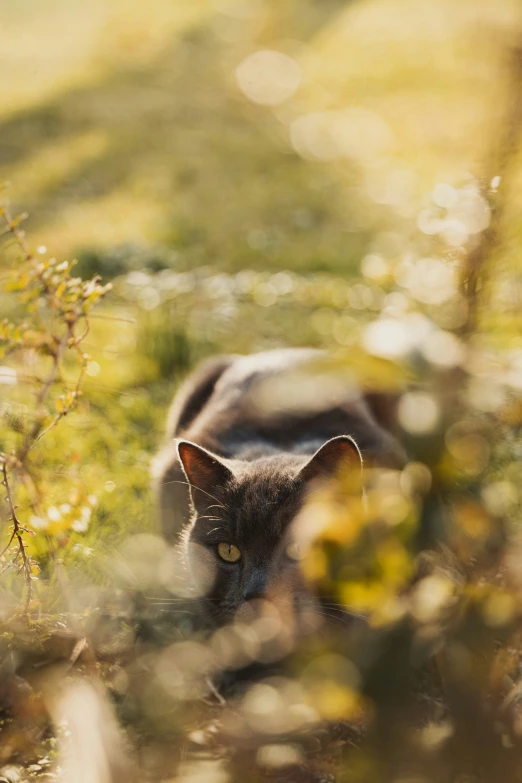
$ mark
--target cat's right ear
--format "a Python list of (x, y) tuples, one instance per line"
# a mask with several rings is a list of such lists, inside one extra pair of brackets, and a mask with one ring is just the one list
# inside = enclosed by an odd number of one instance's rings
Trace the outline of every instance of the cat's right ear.
[(233, 474), (225, 464), (213, 453), (189, 441), (183, 440), (177, 440), (176, 444), (178, 456), (190, 487), (193, 503), (196, 508), (205, 505), (209, 505), (210, 500), (215, 500), (214, 496), (215, 492), (232, 478)]
[(301, 470), (299, 476), (306, 483), (322, 478), (331, 478), (337, 474), (349, 471), (352, 475), (361, 476), (363, 464), (361, 453), (355, 441), (349, 436), (342, 435), (330, 439), (320, 448), (316, 452)]

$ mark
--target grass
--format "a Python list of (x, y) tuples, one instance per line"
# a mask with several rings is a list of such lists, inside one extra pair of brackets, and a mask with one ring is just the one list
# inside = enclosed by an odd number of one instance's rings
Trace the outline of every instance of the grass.
[[(87, 9), (55, 1), (43, 15), (37, 3), (4, 4), (7, 84), (0, 106), (0, 159), (5, 177), (13, 181), (12, 198), (31, 212), (33, 234), (60, 255), (71, 256), (86, 248), (102, 250), (121, 243), (158, 244), (176, 248), (185, 267), (208, 264), (231, 271), (246, 267), (352, 271), (367, 248), (392, 225), (407, 234), (424, 196), (440, 179), (458, 183), (469, 170), (480, 174), (502, 102), (498, 89), (504, 52), (518, 21), (516, 2), (459, 3), (422, 1), (308, 2), (304, 9), (289, 1), (235, 19), (227, 4), (154, 1), (145, 8), (129, 0), (112, 3), (97, 1)], [(393, 139), (385, 155), (359, 166), (343, 159), (333, 164), (304, 160), (293, 153), (288, 140), (289, 122), (304, 112), (355, 106), (375, 110), (389, 127)], [(235, 82), (234, 69), (247, 53), (261, 46), (287, 49), (303, 68), (303, 85), (291, 102), (274, 111), (246, 103)], [(377, 178), (381, 191), (396, 171), (409, 172), (410, 190), (391, 207), (376, 205), (367, 194), (367, 177)]]
[[(314, 345), (333, 349), (335, 361), (371, 384), (400, 387), (407, 377), (440, 397), (444, 417), (464, 416), (464, 436), (477, 414), (447, 368), (433, 368), (420, 353), (409, 368), (365, 356), (358, 341), (366, 324), (380, 313), (386, 300), (390, 314), (410, 306), (450, 331), (442, 306), (414, 298), (392, 280), (409, 254), (438, 255), (442, 244), (420, 233), (415, 222), (437, 182), (459, 184), (490, 170), (507, 92), (506, 62), (522, 18), (516, 0), (437, 0), (281, 0), (275, 4), (245, 0), (94, 0), (86, 5), (74, 0), (4, 0), (0, 14), (0, 37), (4, 88), (0, 97), (0, 163), (14, 207), (30, 211), (28, 230), (31, 243), (60, 258), (78, 256), (81, 275), (115, 278), (114, 290), (96, 311), (84, 346), (90, 357), (80, 405), (35, 447), (33, 458), (43, 512), (66, 505), (95, 508), (88, 528), (74, 531), (61, 515), (30, 543), (52, 585), (39, 582), (45, 623), (55, 623), (50, 638), (69, 622), (80, 636), (90, 639), (122, 717), (139, 747), (166, 735), (169, 777), (190, 744), (178, 724), (178, 711), (192, 727), (192, 708), (166, 696), (159, 683), (165, 657), (150, 639), (169, 645), (178, 631), (161, 607), (134, 606), (136, 590), (162, 591), (169, 554), (155, 533), (154, 501), (150, 487), (150, 461), (161, 442), (169, 400), (191, 367), (207, 354), (254, 351), (284, 345)], [(519, 158), (509, 173), (507, 205), (491, 283), (493, 304), (483, 318), (484, 333), (471, 342), (491, 346), (508, 368), (520, 321), (518, 182), (522, 171)], [(431, 440), (410, 438), (416, 459), (410, 481), (425, 460), (464, 519), (461, 545), (479, 559), (489, 550), (474, 528), (481, 520), (478, 493), (485, 487), (467, 463), (485, 442), (479, 427), (439, 470), (434, 454), (444, 441), (443, 422)], [(327, 160), (309, 150), (299, 156), (290, 144), (295, 121), (310, 113), (331, 113), (356, 108), (375, 127), (375, 115), (384, 123), (384, 142), (370, 156), (371, 142), (360, 132), (353, 155)], [(290, 54), (303, 70), (302, 86), (288, 102), (272, 109), (249, 103), (236, 85), (235, 67), (258, 48), (274, 48)], [(389, 531), (368, 563), (343, 544), (334, 586), (341, 601), (355, 562), (377, 567), (373, 590), (384, 615), (376, 635), (400, 630), (406, 597), (396, 595), (395, 576), (406, 579), (405, 554)], [(514, 455), (521, 410), (515, 403), (499, 412), (492, 479), (514, 495), (510, 513), (515, 519), (519, 465)], [(6, 451), (33, 402), (34, 388), (22, 383), (2, 390), (0, 448)], [(479, 393), (496, 395), (500, 375), (479, 364), (469, 371)], [(5, 655), (40, 642), (37, 623), (28, 636), (0, 634)], [(360, 262), (368, 252), (381, 255), (386, 269), (382, 279), (358, 276)], [(390, 654), (383, 652), (373, 675), (402, 694), (401, 676), (389, 678)], [(406, 669), (418, 642), (393, 641), (398, 672)], [(354, 695), (328, 679), (341, 714)], [(105, 635), (117, 643), (120, 632), (127, 640), (115, 657), (105, 659)], [(128, 565), (148, 570), (154, 562), (154, 579), (133, 582)], [(9, 294), (0, 294), (1, 315), (19, 316)], [(486, 658), (471, 631), (469, 649), (482, 667)], [(435, 512), (427, 502), (418, 526), (434, 525)], [(31, 505), (20, 491), (20, 518), (31, 519)], [(352, 762), (379, 766), (381, 753)], [(447, 255), (456, 264), (466, 257), (457, 248)], [(13, 260), (9, 250), (0, 260), (0, 270)], [(410, 329), (423, 327), (419, 320), (403, 319)], [(73, 366), (65, 365), (66, 380), (73, 385)], [(328, 142), (319, 128), (315, 149)], [(373, 662), (382, 638), (366, 657)]]
[[(44, 458), (59, 473), (75, 454), (83, 466), (77, 473), (89, 488), (115, 482), (113, 493), (103, 491), (96, 524), (83, 538), (89, 548), (101, 529), (110, 536), (153, 525), (147, 462), (159, 442), (169, 397), (188, 367), (206, 353), (235, 350), (244, 352), (282, 344), (333, 344), (350, 345), (362, 312), (339, 298), (343, 278), (354, 276), (366, 251), (380, 252), (393, 261), (418, 241), (414, 221), (432, 186), (443, 179), (458, 184), (469, 170), (480, 173), (502, 102), (498, 87), (504, 54), (518, 18), (516, 2), (459, 3), (403, 0), (352, 2), (284, 2), (272, 7), (245, 3), (240, 16), (232, 3), (151, 1), (147, 6), (128, 0), (83, 5), (55, 0), (46, 6), (27, 0), (2, 4), (6, 88), (0, 100), (0, 160), (14, 203), (30, 213), (30, 239), (60, 257), (80, 256), (80, 273), (113, 276), (135, 268), (209, 269), (209, 274), (257, 269), (265, 275), (253, 285), (248, 306), (218, 296), (219, 307), (238, 309), (233, 318), (208, 322), (208, 299), (188, 298), (185, 312), (167, 303), (150, 313), (124, 292), (95, 321), (88, 348), (100, 372), (87, 380), (85, 407), (47, 445)], [(297, 156), (288, 141), (292, 120), (304, 113), (352, 106), (376, 112), (390, 129), (390, 145), (376, 159), (320, 161)], [(235, 82), (234, 67), (258, 47), (275, 47), (292, 54), (303, 70), (303, 84), (293, 99), (274, 110), (248, 103)], [(299, 282), (295, 293), (270, 304), (270, 273), (284, 269), (304, 275), (333, 275)], [(517, 264), (518, 226), (509, 235), (510, 268)], [(50, 491), (50, 504), (63, 489), (59, 481)], [(377, 204), (369, 195), (374, 192), (392, 194)]]
[[(22, 3), (5, 2), (0, 10), (6, 86), (0, 98), (0, 160), (15, 205), (30, 211), (30, 240), (60, 257), (79, 256), (82, 275), (120, 276), (129, 270), (160, 270), (136, 286), (123, 277), (93, 323), (86, 347), (94, 361), (79, 411), (51, 433), (38, 451), (46, 472), (44, 484), (46, 507), (66, 502), (68, 493), (96, 494), (99, 502), (88, 532), (67, 534), (62, 529), (34, 541), (35, 552), (43, 557), (50, 550), (83, 573), (106, 580), (95, 556), (101, 540), (114, 550), (129, 533), (154, 529), (154, 505), (150, 490), (149, 463), (161, 440), (169, 399), (189, 368), (208, 353), (257, 350), (286, 344), (332, 346), (357, 367), (359, 355), (353, 346), (363, 324), (379, 309), (386, 287), (366, 281), (363, 294), (377, 304), (361, 307), (351, 284), (366, 251), (381, 253), (393, 265), (420, 242), (415, 219), (437, 181), (460, 183), (469, 171), (480, 174), (494, 145), (505, 88), (501, 70), (518, 21), (518, 5), (510, 0), (434, 4), (425, 0), (306, 1), (306, 6), (287, 0), (275, 6), (229, 4), (202, 1), (191, 4), (153, 0), (146, 5), (124, 0), (83, 5), (55, 0), (45, 6), (26, 0)], [(303, 114), (356, 106), (377, 113), (390, 129), (389, 144), (375, 159), (320, 161), (297, 155), (288, 141), (293, 120)], [(303, 69), (303, 85), (289, 102), (274, 110), (248, 103), (235, 83), (234, 68), (247, 54), (259, 47), (276, 47), (291, 54)], [(521, 221), (511, 218), (517, 210), (518, 164), (513, 174), (501, 271), (508, 287), (517, 268)], [(185, 296), (166, 296), (169, 269), (195, 276)], [(514, 312), (503, 316), (505, 327), (496, 341), (507, 346), (518, 324)], [(486, 327), (493, 331), (499, 322), (494, 312), (487, 314)], [(16, 392), (18, 405), (30, 402), (30, 391)], [(4, 295), (1, 307), (8, 314), (11, 300)], [(379, 382), (382, 366), (368, 369)], [(281, 291), (277, 273), (287, 270)]]

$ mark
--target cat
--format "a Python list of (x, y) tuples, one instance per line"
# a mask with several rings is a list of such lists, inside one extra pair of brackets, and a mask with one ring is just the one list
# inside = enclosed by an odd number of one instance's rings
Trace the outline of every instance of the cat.
[(391, 407), (384, 394), (363, 394), (343, 380), (320, 369), (326, 358), (323, 352), (305, 348), (274, 350), (248, 356), (220, 356), (207, 360), (190, 376), (174, 399), (167, 424), (167, 444), (156, 461), (155, 477), (162, 533), (167, 541), (177, 546), (186, 578), (207, 609), (211, 622), (221, 625), (246, 615), (257, 598), (274, 606), (284, 627), (296, 633), (315, 602), (299, 570), (299, 545), (293, 538), (293, 524), (310, 489), (318, 479), (332, 477), (340, 470), (360, 474), (363, 464), (400, 468), (406, 458), (398, 442), (389, 431)]

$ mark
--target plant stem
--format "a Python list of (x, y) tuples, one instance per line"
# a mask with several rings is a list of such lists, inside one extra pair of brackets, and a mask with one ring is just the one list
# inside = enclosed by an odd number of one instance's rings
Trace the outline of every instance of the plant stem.
[(32, 595), (32, 569), (30, 560), (27, 555), (23, 538), (23, 528), (16, 514), (16, 507), (14, 504), (9, 481), (7, 469), (7, 461), (5, 457), (1, 460), (1, 465), (3, 484), (6, 491), (6, 498), (9, 509), (9, 516), (13, 526), (12, 533), (9, 542), (3, 551), (2, 554), (6, 551), (15, 538), (18, 545), (18, 555), (21, 559), (21, 563), (20, 567), (23, 571), (27, 589), (27, 593), (25, 605), (27, 611)]

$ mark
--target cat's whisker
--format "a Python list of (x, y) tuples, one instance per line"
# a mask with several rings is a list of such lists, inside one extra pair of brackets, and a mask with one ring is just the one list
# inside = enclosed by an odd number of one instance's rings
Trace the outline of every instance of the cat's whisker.
[(331, 625), (339, 629), (347, 630), (348, 626), (346, 619), (348, 618), (344, 618), (337, 616), (328, 614), (324, 612), (321, 612), (321, 617), (326, 623)]
[[(175, 610), (173, 611), (169, 610), (169, 616), (176, 616), (183, 615), (183, 617), (197, 617), (199, 613), (193, 612)], [(168, 610), (164, 610), (165, 612)]]
[(334, 610), (329, 610), (326, 608), (322, 608), (321, 613), (325, 616), (335, 617), (338, 618), (343, 616), (343, 615), (347, 617), (352, 617), (353, 616), (346, 612), (338, 612)]
[[(174, 484), (182, 484), (191, 488), (199, 491), (216, 501), (217, 504), (220, 504), (216, 507), (227, 510), (225, 506), (221, 504), (218, 498), (217, 498), (207, 491), (200, 488), (194, 485), (187, 481), (175, 480), (171, 480), (169, 481), (160, 483), (159, 486), (162, 487)], [(213, 508), (217, 506), (213, 506), (209, 508)]]
[(222, 612), (220, 607), (216, 607), (211, 611), (206, 613), (206, 619), (209, 625), (213, 625), (215, 621), (219, 620), (223, 617)]
[(215, 504), (210, 506), (206, 509), (209, 510), (209, 511), (215, 508), (219, 510), (228, 511), (229, 509), (229, 507), (225, 505), (221, 504), (215, 505), (217, 504)]
[(225, 531), (224, 530), (222, 527), (218, 526), (219, 527), (214, 528), (211, 530), (207, 532), (207, 536), (209, 536), (213, 533), (221, 530)]
[(339, 609), (334, 607), (330, 608), (326, 606), (321, 606), (321, 614), (325, 616), (336, 618), (341, 620), (362, 619), (366, 619), (365, 616), (350, 612), (351, 611)]
[(331, 609), (356, 618), (363, 619), (367, 619), (369, 615), (366, 613), (355, 612), (345, 605), (340, 603), (330, 602), (323, 602), (322, 606), (327, 609)]
[(193, 611), (174, 608), (167, 605), (164, 609), (162, 604), (152, 604), (151, 606), (159, 613), (166, 615), (173, 618), (179, 618), (196, 617), (200, 616), (198, 612)]
[(157, 605), (159, 604), (164, 605), (179, 606), (180, 602), (170, 599), (164, 599), (148, 598), (146, 603), (153, 605)]

